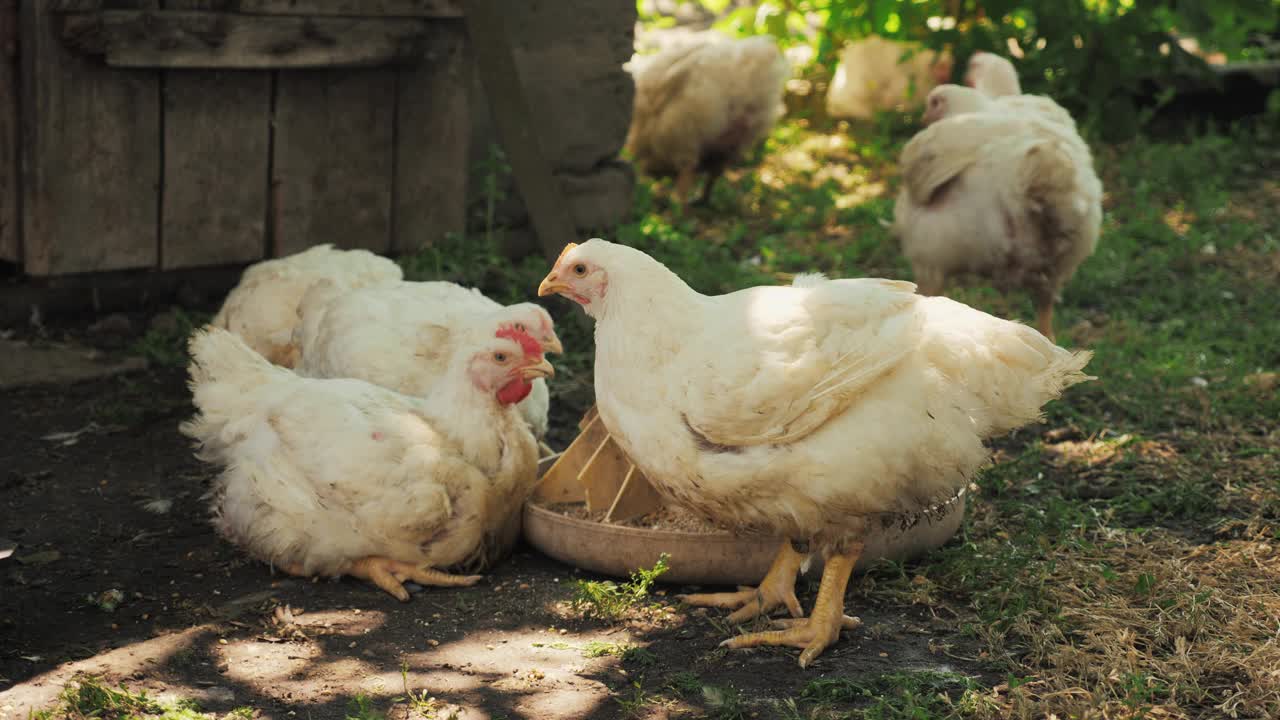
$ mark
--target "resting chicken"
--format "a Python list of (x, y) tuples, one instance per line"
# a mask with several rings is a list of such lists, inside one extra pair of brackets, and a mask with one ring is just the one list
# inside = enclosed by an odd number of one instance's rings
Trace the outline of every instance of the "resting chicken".
[(983, 441), (1038, 419), (1042, 405), (1082, 380), (1089, 353), (1063, 350), (1031, 328), (991, 316), (945, 298), (918, 296), (911, 283), (879, 279), (829, 280), (807, 275), (796, 287), (756, 287), (721, 296), (703, 296), (662, 265), (638, 250), (596, 239), (566, 248), (539, 288), (539, 295), (558, 293), (576, 301), (596, 320), (595, 392), (599, 415), (615, 440), (665, 498), (737, 531), (759, 531), (787, 538), (758, 590), (686, 597), (691, 604), (739, 608), (729, 619), (739, 622), (782, 606), (800, 615), (793, 585), (804, 556), (792, 543), (826, 556), (821, 586), (810, 617), (788, 621), (784, 630), (746, 634), (724, 641), (733, 649), (768, 644), (801, 647), (800, 664), (806, 666), (856, 620), (844, 616), (843, 595), (870, 523), (880, 522), (879, 513), (914, 515), (953, 498), (990, 458)]
[(699, 203), (709, 202), (714, 183), (731, 162), (763, 140), (784, 111), (782, 95), (790, 66), (771, 38), (762, 36), (735, 40), (708, 40), (669, 48), (654, 55), (635, 58), (631, 72), (635, 85), (635, 98), (627, 145), (640, 169), (654, 177), (676, 176), (676, 192), (681, 201), (686, 200), (698, 172), (707, 175)]
[[(323, 378), (351, 377), (361, 379), (408, 395), (426, 396), (443, 376), (460, 337), (475, 325), (511, 328), (531, 334), (547, 352), (563, 352), (550, 315), (536, 303), (523, 303), (505, 307), (476, 291), (448, 282), (393, 282), (347, 291), (326, 279), (313, 286), (300, 303), (300, 319), (292, 341), (301, 356), (296, 369), (300, 375)], [(546, 381), (535, 379), (530, 395), (518, 404), (519, 411), (539, 440), (547, 431), (550, 399)]]
[(222, 534), (257, 558), (297, 575), (353, 575), (370, 581), (402, 601), (409, 599), (403, 581), (442, 586), (472, 585), (480, 578), (446, 573), (441, 568), (483, 569), (507, 551), (516, 539), (522, 503), (536, 480), (536, 442), (513, 406), (531, 392), (531, 381), (553, 374), (537, 342), (526, 333), (492, 324), (460, 337), (445, 374), (425, 398), (410, 397), (357, 379), (311, 379), (271, 364), (235, 336), (216, 327), (197, 333), (191, 342), (191, 384), (198, 415), (180, 429), (198, 444), (200, 458), (224, 467), (211, 493), (215, 525)]
[(1071, 124), (1060, 121), (1045, 105), (1011, 106), (991, 99), (972, 88), (944, 84), (931, 92), (925, 120), (931, 124), (908, 143), (899, 161), (903, 183), (895, 205), (893, 227), (924, 294), (942, 294), (950, 277), (965, 274), (980, 274), (1002, 290), (1020, 288), (1030, 290), (1040, 332), (1053, 339), (1053, 306), (1061, 289), (1096, 246), (1102, 222), (1102, 189), (1088, 147)]
[(318, 280), (325, 279), (345, 289), (401, 280), (402, 272), (397, 263), (364, 250), (338, 250), (329, 245), (320, 245), (290, 256), (259, 262), (246, 269), (237, 285), (229, 294), (212, 322), (214, 326), (229, 330), (240, 336), (249, 346), (276, 364), (292, 367), (297, 361), (296, 349), (291, 344), (292, 333), (298, 321), (299, 304), (307, 290)]

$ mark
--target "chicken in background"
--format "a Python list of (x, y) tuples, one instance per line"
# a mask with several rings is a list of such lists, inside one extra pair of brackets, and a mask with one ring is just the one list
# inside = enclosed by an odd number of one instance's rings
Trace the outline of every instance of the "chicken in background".
[(636, 86), (631, 125), (626, 144), (640, 170), (654, 177), (676, 176), (676, 194), (682, 202), (687, 199), (698, 172), (706, 175), (699, 203), (709, 202), (714, 183), (732, 162), (764, 140), (784, 110), (782, 93), (791, 68), (771, 37), (728, 39), (709, 32), (697, 41), (670, 47), (653, 55), (635, 57), (629, 68)]
[(870, 36), (847, 45), (842, 51), (826, 99), (827, 114), (834, 118), (872, 119), (876, 112), (893, 110), (908, 111), (920, 107), (931, 89), (950, 80), (954, 60), (948, 52), (939, 53), (925, 48), (916, 43), (903, 43), (876, 36)]
[(441, 568), (485, 569), (506, 553), (517, 538), (521, 506), (536, 480), (537, 443), (513, 406), (532, 391), (532, 381), (553, 375), (538, 343), (524, 332), (492, 326), (474, 328), (458, 341), (445, 373), (426, 398), (407, 396), (357, 379), (311, 379), (271, 364), (231, 333), (214, 327), (198, 332), (191, 341), (190, 382), (198, 415), (181, 426), (181, 431), (197, 442), (201, 459), (224, 467), (210, 494), (215, 524), (221, 534), (253, 556), (295, 575), (355, 576), (369, 581), (402, 601), (409, 600), (403, 581), (440, 586), (472, 585), (480, 577), (449, 574)]
[(1000, 290), (1025, 289), (1031, 293), (1040, 332), (1053, 340), (1053, 307), (1063, 286), (1096, 247), (1102, 222), (1102, 185), (1095, 171), (1089, 148), (1071, 123), (1059, 121), (1041, 105), (1032, 108), (1002, 104), (1004, 100), (1031, 99), (1027, 96), (988, 98), (975, 89), (946, 84), (931, 92), (926, 118), (930, 125), (907, 144), (899, 162), (903, 183), (894, 207), (893, 228), (924, 295), (942, 294), (953, 276), (968, 274), (983, 276)]
[[(310, 289), (299, 304), (299, 323), (292, 339), (300, 357), (295, 370), (302, 376), (321, 378), (356, 378), (406, 394), (425, 397), (443, 377), (458, 343), (474, 326), (497, 326), (530, 333), (547, 352), (564, 352), (550, 314), (536, 303), (522, 303), (505, 307), (477, 291), (448, 282), (393, 282), (348, 291), (329, 280), (321, 280)], [(546, 436), (550, 399), (546, 380), (535, 378), (530, 395), (518, 403), (519, 412), (539, 440)]]
[(297, 364), (297, 350), (292, 344), (292, 335), (298, 320), (299, 303), (312, 284), (326, 278), (337, 286), (347, 289), (400, 280), (404, 274), (396, 263), (365, 250), (338, 250), (327, 244), (315, 246), (294, 255), (259, 262), (246, 269), (212, 321), (213, 325), (230, 331), (241, 337), (249, 346), (274, 363), (287, 367)]
[[(555, 293), (571, 298), (596, 320), (595, 391), (599, 415), (613, 438), (665, 499), (739, 532), (757, 531), (787, 538), (761, 585), (738, 592), (685, 596), (690, 604), (738, 608), (729, 620), (739, 623), (784, 605), (795, 618), (783, 630), (745, 634), (724, 641), (723, 646), (787, 645), (803, 648), (799, 664), (806, 666), (858, 620), (844, 615), (844, 593), (870, 524), (886, 520), (885, 514), (912, 517), (955, 498), (991, 456), (983, 442), (1038, 419), (1042, 405), (1082, 380), (1091, 353), (1065, 351), (1031, 328), (997, 318), (945, 298), (917, 296), (911, 283), (880, 279), (826, 280), (819, 275), (802, 275), (793, 286), (756, 287), (721, 296), (701, 295), (653, 258), (632, 248), (595, 239), (566, 248), (538, 289), (540, 295)], [(795, 595), (796, 573), (810, 550), (826, 556), (822, 581), (812, 613), (805, 619)]]
[(1076, 124), (1069, 112), (1047, 96), (1023, 95), (1017, 71), (1009, 59), (980, 50), (970, 57), (964, 79), (965, 85), (977, 91), (980, 95), (964, 91), (954, 85), (944, 85), (928, 98), (929, 102), (924, 119), (926, 125), (937, 119), (954, 114), (994, 109), (1035, 113), (1048, 120), (1061, 123), (1075, 130)]

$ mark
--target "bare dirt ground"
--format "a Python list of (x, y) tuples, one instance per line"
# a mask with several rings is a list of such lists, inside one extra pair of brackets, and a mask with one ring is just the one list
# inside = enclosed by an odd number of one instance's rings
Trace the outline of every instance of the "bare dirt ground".
[[(257, 717), (347, 718), (357, 696), (388, 717), (526, 718), (715, 716), (774, 717), (783, 698), (798, 698), (812, 680), (927, 668), (981, 676), (977, 666), (957, 658), (976, 654), (947, 621), (910, 608), (851, 607), (865, 622), (805, 672), (797, 668), (795, 651), (724, 652), (715, 647), (728, 631), (718, 611), (687, 610), (668, 597), (689, 588), (661, 587), (652, 607), (614, 624), (586, 618), (570, 606), (575, 578), (589, 577), (523, 546), (473, 589), (424, 589), (405, 605), (355, 580), (310, 582), (275, 574), (214, 535), (201, 496), (215, 470), (196, 461), (176, 425), (191, 412), (182, 369), (160, 368), (83, 382), (7, 389), (0, 404), (0, 536), (19, 543), (15, 556), (0, 561), (0, 718), (22, 718), (49, 704), (76, 673), (89, 673), (154, 695), (197, 699), (207, 713), (249, 707)], [(71, 338), (88, 344), (97, 338), (75, 330)], [(406, 693), (435, 700), (408, 703)], [(733, 708), (720, 701), (722, 689), (733, 699)], [(815, 583), (800, 598), (811, 604)]]

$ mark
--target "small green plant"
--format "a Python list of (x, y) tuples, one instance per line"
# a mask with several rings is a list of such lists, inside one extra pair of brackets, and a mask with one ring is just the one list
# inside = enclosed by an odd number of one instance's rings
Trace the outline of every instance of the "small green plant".
[(692, 672), (683, 671), (673, 674), (667, 681), (666, 686), (680, 695), (687, 697), (694, 696), (700, 694), (702, 687), (702, 682), (698, 675)]
[(652, 698), (639, 681), (632, 681), (624, 694), (615, 694), (613, 698), (627, 717), (637, 717), (647, 704), (651, 703)]
[(863, 710), (863, 717), (869, 720), (915, 720), (923, 718), (959, 718), (956, 706), (949, 694), (958, 691), (957, 698), (965, 697), (977, 687), (974, 680), (958, 673), (932, 670), (888, 673), (869, 678), (821, 678), (809, 682), (802, 692), (802, 698), (821, 703), (851, 703), (868, 700), (872, 703)]
[(387, 716), (374, 708), (372, 700), (366, 695), (362, 693), (358, 693), (348, 701), (345, 720), (387, 720)]
[(193, 331), (207, 323), (210, 318), (206, 313), (190, 312), (180, 308), (174, 308), (172, 312), (174, 320), (171, 327), (161, 328), (153, 327), (133, 345), (133, 352), (143, 356), (152, 364), (163, 367), (183, 367), (188, 363), (187, 342)]
[(711, 717), (717, 720), (743, 720), (747, 715), (741, 695), (738, 691), (732, 688), (712, 685), (703, 685), (701, 689), (702, 698)]
[(648, 597), (649, 591), (656, 579), (668, 570), (668, 555), (663, 553), (652, 569), (639, 569), (633, 572), (629, 581), (621, 584), (610, 581), (596, 581), (576, 580), (575, 585), (575, 596), (572, 602), (573, 607), (599, 619), (616, 620)]
[(415, 692), (409, 688), (408, 673), (409, 667), (407, 661), (402, 661), (400, 671), (402, 679), (402, 686), (403, 696), (395, 698), (393, 702), (398, 703), (403, 702), (407, 704), (411, 710), (425, 718), (435, 718), (438, 710), (442, 707), (443, 703), (433, 696), (429, 696), (425, 689)]

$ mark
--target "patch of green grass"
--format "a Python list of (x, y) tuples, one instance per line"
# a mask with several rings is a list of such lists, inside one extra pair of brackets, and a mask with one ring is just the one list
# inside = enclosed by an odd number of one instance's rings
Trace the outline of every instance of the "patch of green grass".
[(931, 670), (894, 672), (865, 678), (824, 678), (810, 681), (801, 692), (802, 698), (820, 705), (835, 703), (867, 703), (861, 710), (861, 716), (867, 720), (945, 720), (970, 716), (974, 695), (980, 689), (974, 680), (959, 673)]
[(82, 676), (69, 683), (62, 692), (55, 707), (31, 713), (35, 720), (210, 720), (216, 716), (202, 713), (197, 701), (190, 699), (182, 699), (172, 702), (162, 702), (148, 696), (145, 691), (132, 691), (122, 683), (117, 687), (111, 687), (96, 677)]
[(668, 571), (667, 556), (664, 552), (651, 569), (639, 569), (633, 572), (629, 581), (619, 584), (612, 581), (593, 581), (575, 580), (573, 606), (591, 616), (605, 620), (617, 620), (647, 599), (651, 587), (659, 576)]
[(626, 689), (623, 694), (614, 694), (613, 698), (626, 717), (638, 717), (644, 710), (655, 698), (645, 689), (641, 681), (633, 681)]

